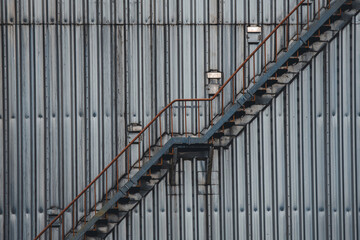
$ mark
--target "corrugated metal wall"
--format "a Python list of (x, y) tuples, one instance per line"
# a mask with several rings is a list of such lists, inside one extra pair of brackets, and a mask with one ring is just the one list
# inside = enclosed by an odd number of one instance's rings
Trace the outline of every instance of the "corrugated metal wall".
[[(0, 239), (28, 239), (43, 229), (47, 222), (47, 209), (54, 207), (62, 208), (72, 200), (129, 141), (125, 128), (127, 124), (135, 122), (148, 123), (161, 108), (174, 98), (205, 97), (205, 72), (218, 68), (227, 78), (256, 45), (247, 43), (245, 29), (248, 23), (262, 25), (264, 36), (296, 5), (295, 1), (195, 1), (69, 1), (32, 1), (1, 0), (0, 5), (0, 18), (1, 24), (0, 47), (0, 153), (3, 160), (0, 165)], [(190, 234), (198, 238), (235, 236), (244, 237), (243, 233), (266, 237), (269, 230), (274, 238), (279, 238), (293, 221), (301, 222), (298, 232), (308, 233), (304, 216), (311, 216), (314, 234), (320, 232), (315, 218), (322, 214), (300, 214), (300, 203), (304, 205), (308, 184), (304, 185), (305, 169), (295, 184), (299, 188), (298, 201), (298, 218), (286, 218), (289, 208), (281, 202), (292, 203), (287, 194), (294, 189), (289, 185), (291, 170), (286, 168), (296, 154), (288, 150), (294, 148), (292, 131), (301, 133), (300, 129), (314, 129), (323, 123), (317, 135), (311, 131), (306, 136), (314, 142), (305, 141), (298, 149), (299, 159), (304, 159), (304, 152), (314, 159), (320, 139), (314, 137), (336, 126), (340, 131), (328, 133), (329, 142), (318, 156), (334, 157), (333, 164), (341, 166), (334, 174), (339, 178), (337, 187), (330, 193), (339, 199), (338, 206), (344, 206), (345, 196), (345, 167), (340, 160), (349, 154), (345, 147), (351, 149), (351, 159), (359, 158), (359, 117), (354, 117), (359, 111), (359, 99), (355, 102), (355, 72), (360, 68), (351, 68), (353, 72), (347, 79), (343, 69), (359, 63), (358, 43), (360, 28), (354, 24), (346, 31), (352, 38), (341, 37), (333, 42), (332, 48), (339, 50), (327, 52), (308, 72), (309, 76), (322, 78), (315, 66), (325, 61), (338, 78), (352, 83), (353, 95), (340, 94), (332, 106), (328, 92), (323, 91), (330, 103), (323, 102), (325, 112), (329, 114), (327, 106), (334, 107), (335, 118), (312, 118), (316, 104), (306, 105), (307, 101), (322, 103), (322, 99), (316, 99), (313, 91), (306, 96), (300, 85), (288, 90), (274, 103), (267, 116), (263, 115), (250, 126), (228, 150), (220, 151), (211, 192), (207, 195), (201, 179), (203, 166), (186, 161), (180, 167), (180, 186), (172, 189), (163, 182), (151, 196), (119, 228), (119, 233), (127, 228), (127, 235), (141, 234), (143, 238), (184, 237)], [(263, 158), (272, 154), (273, 171), (255, 174), (257, 170), (249, 165), (254, 153), (260, 154), (258, 164), (263, 167), (270, 163)], [(334, 221), (340, 228), (334, 232), (344, 234), (349, 221), (338, 207), (339, 214), (334, 211)], [(292, 119), (297, 123), (305, 108), (311, 106), (308, 122), (304, 121), (296, 129), (288, 126)], [(353, 103), (350, 123), (339, 116), (350, 98)], [(225, 177), (226, 164), (235, 164), (232, 173), (236, 183)], [(314, 204), (319, 197), (315, 187), (307, 200)], [(319, 167), (305, 165), (312, 170), (312, 179), (317, 181)], [(264, 182), (266, 177), (273, 179), (274, 188), (270, 190)], [(324, 86), (315, 86), (312, 91), (330, 86), (328, 78), (324, 78)], [(339, 83), (336, 89), (327, 89), (336, 93), (347, 91)], [(248, 159), (235, 161), (235, 156), (247, 153)], [(343, 141), (345, 133), (350, 134), (351, 145)], [(352, 225), (354, 235), (357, 223), (354, 211)], [(274, 128), (265, 128), (266, 116)], [(270, 200), (271, 204), (269, 213), (263, 211)], [(246, 170), (255, 172), (245, 177), (242, 173)], [(232, 189), (239, 195), (224, 195)], [(317, 0), (312, 6), (312, 12), (317, 9)], [(295, 109), (299, 109), (295, 116), (289, 115)], [(295, 104), (298, 97), (304, 105)], [(312, 150), (305, 151), (306, 142)], [(208, 225), (212, 230), (206, 236)], [(253, 194), (248, 198), (249, 188)], [(352, 187), (356, 191), (354, 181)]]

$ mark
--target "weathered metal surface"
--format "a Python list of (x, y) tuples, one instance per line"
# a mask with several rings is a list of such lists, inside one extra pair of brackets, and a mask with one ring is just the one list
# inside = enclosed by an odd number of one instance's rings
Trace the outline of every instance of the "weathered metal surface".
[[(46, 211), (52, 207), (62, 208), (123, 148), (127, 140), (125, 130), (128, 123), (146, 123), (170, 100), (181, 97), (205, 97), (206, 71), (217, 68), (226, 77), (238, 66), (254, 47), (246, 44), (245, 27), (249, 23), (263, 26), (263, 35), (268, 34), (276, 23), (283, 19), (289, 1), (272, 1), (268, 8), (264, 1), (204, 1), (166, 2), (102, 1), (100, 5), (95, 1), (12, 1), (2, 0), (0, 4), (1, 33), (0, 40), (0, 153), (3, 159), (0, 165), (0, 239), (27, 239), (42, 230), (47, 222)], [(194, 238), (205, 239), (209, 237), (242, 239), (255, 238), (278, 239), (299, 238), (326, 238), (343, 239), (358, 238), (360, 201), (359, 168), (360, 121), (359, 62), (360, 17), (358, 16), (302, 73), (296, 81), (241, 134), (229, 149), (215, 150), (211, 186), (201, 185), (201, 174), (207, 170), (201, 163), (186, 161), (178, 166), (178, 186), (171, 186), (164, 181), (119, 227), (113, 238), (140, 236), (147, 239), (184, 238), (189, 233)], [(174, 123), (174, 131), (184, 131)], [(209, 125), (205, 117), (201, 126)], [(186, 189), (194, 193), (184, 195)]]

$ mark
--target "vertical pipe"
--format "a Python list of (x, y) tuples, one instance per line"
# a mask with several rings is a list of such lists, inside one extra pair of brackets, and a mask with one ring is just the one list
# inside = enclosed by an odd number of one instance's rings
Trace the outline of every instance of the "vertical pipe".
[(50, 228), (50, 240), (52, 240), (52, 225)]
[(198, 121), (197, 120), (198, 123), (198, 137), (200, 137), (200, 112), (199, 105), (199, 101), (197, 101), (198, 105), (197, 109), (198, 115), (198, 119), (197, 117)]
[(318, 19), (320, 19), (320, 0), (318, 0)]

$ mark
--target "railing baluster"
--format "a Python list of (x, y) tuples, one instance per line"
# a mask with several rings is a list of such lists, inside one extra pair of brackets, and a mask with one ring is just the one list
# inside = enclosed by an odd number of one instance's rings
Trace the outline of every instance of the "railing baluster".
[(235, 102), (235, 80), (232, 80), (232, 104), (236, 103)]
[(222, 89), (221, 93), (222, 101), (221, 99), (222, 103), (222, 115), (224, 115), (224, 93)]
[(267, 56), (266, 47), (266, 42), (264, 45), (264, 53), (265, 67), (265, 72), (267, 72), (267, 67), (266, 54)]
[(84, 194), (84, 226), (86, 223), (87, 212), (86, 207), (86, 191)]
[(289, 19), (287, 20), (286, 33), (286, 42), (287, 48), (286, 46), (286, 51), (288, 51), (289, 41)]
[(275, 32), (275, 62), (277, 62), (277, 29)]
[(64, 240), (64, 214), (62, 217), (62, 240)]
[(171, 135), (173, 138), (173, 107), (171, 104)]
[(309, 0), (307, 0), (307, 30), (309, 30)]
[(197, 108), (198, 118), (198, 137), (200, 137), (200, 114), (199, 101), (197, 101), (197, 106), (198, 104)]
[(299, 27), (298, 26), (299, 22), (299, 18), (298, 9), (296, 9), (296, 24), (297, 38), (298, 41), (299, 37)]
[(141, 165), (140, 160), (141, 162), (141, 138), (139, 137), (138, 152), (138, 160), (139, 164), (138, 162), (139, 169), (140, 171)]
[(95, 215), (97, 210), (97, 206), (96, 201), (97, 203), (96, 198), (96, 182), (94, 182), (94, 196), (95, 210)]
[(210, 102), (210, 106), (211, 110), (210, 108), (211, 112), (210, 116), (211, 122), (211, 126), (213, 126), (213, 108), (212, 99)]
[[(118, 193), (119, 191), (119, 178), (118, 175), (119, 177), (118, 169), (119, 171), (118, 163), (118, 159), (116, 159), (116, 164), (115, 162), (116, 166), (116, 188)], [(118, 202), (117, 200), (116, 207), (118, 210)]]
[(255, 85), (255, 78), (256, 74), (255, 69), (255, 53), (253, 56), (253, 76), (254, 74), (253, 82)]
[(243, 89), (242, 90), (244, 96), (245, 93), (245, 66), (244, 64), (243, 71)]
[(159, 123), (160, 137), (160, 146), (162, 147), (163, 146), (162, 141), (162, 135), (161, 120), (161, 115), (159, 118)]
[(130, 176), (129, 178), (130, 170), (130, 149), (128, 149), (127, 152), (127, 176), (129, 182)]
[(186, 100), (185, 102), (185, 106), (184, 110), (185, 112), (184, 116), (185, 120), (185, 135), (187, 138), (187, 121), (186, 110), (187, 106), (186, 105)]
[(105, 183), (106, 187), (106, 203), (108, 200), (108, 172), (107, 169), (105, 173), (106, 177), (106, 185)]
[(75, 233), (74, 229), (75, 227), (74, 228), (75, 224), (75, 218), (74, 220), (75, 216), (74, 208), (75, 210), (75, 205), (74, 203), (72, 210), (72, 227), (73, 237)]

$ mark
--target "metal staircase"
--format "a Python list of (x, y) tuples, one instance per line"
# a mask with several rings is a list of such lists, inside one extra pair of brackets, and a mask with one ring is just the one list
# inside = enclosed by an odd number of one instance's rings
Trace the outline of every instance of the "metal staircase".
[[(49, 239), (53, 238), (72, 239), (104, 239), (117, 225), (153, 188), (168, 172), (172, 172), (179, 158), (190, 156), (207, 161), (210, 169), (212, 148), (225, 147), (240, 133), (244, 126), (253, 120), (284, 88), (335, 35), (358, 13), (359, 5), (357, 1), (336, 0), (328, 3), (327, 7), (321, 9), (310, 17), (310, 0), (302, 0), (258, 46), (236, 70), (213, 97), (204, 99), (178, 99), (173, 101), (160, 111), (150, 123), (140, 131), (137, 135), (83, 191), (65, 208), (50, 223), (35, 239)], [(197, 134), (187, 132), (187, 111), (191, 111), (197, 116), (196, 129)], [(279, 43), (277, 34), (280, 28), (285, 32), (285, 40), (283, 46)], [(184, 130), (181, 134), (173, 132), (176, 116), (177, 125), (182, 125)], [(266, 62), (269, 46), (273, 46), (272, 56), (273, 61)], [(300, 20), (299, 14), (305, 14), (308, 20), (303, 24)], [(125, 162), (127, 166), (121, 174), (121, 169)], [(261, 55), (261, 64), (255, 61)], [(99, 189), (103, 189), (103, 197)]]

